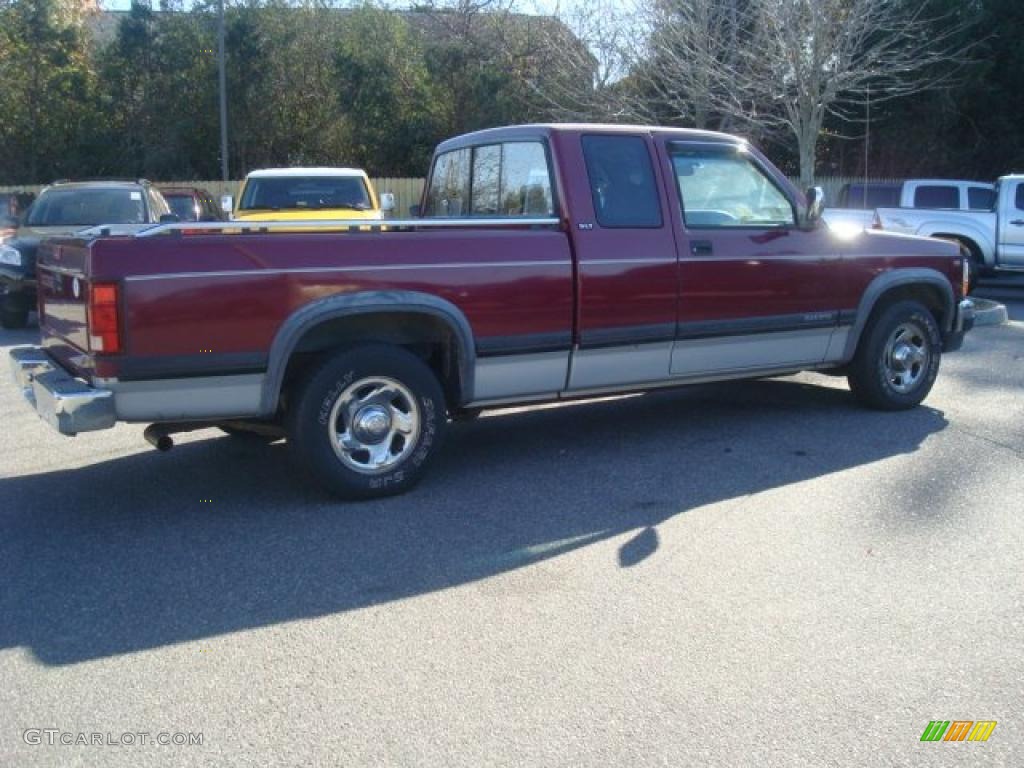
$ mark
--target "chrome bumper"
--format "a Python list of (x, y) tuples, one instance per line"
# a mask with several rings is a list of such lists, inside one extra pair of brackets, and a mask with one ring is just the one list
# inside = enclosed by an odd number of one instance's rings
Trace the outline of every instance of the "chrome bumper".
[(25, 397), (40, 417), (62, 434), (72, 436), (80, 432), (99, 430), (113, 427), (116, 422), (114, 397), (111, 391), (92, 387), (81, 379), (74, 377), (51, 359), (42, 348), (34, 346), (22, 346), (10, 350), (9, 355), (13, 378)]
[(943, 352), (951, 352), (961, 349), (967, 332), (973, 328), (975, 321), (975, 308), (973, 302), (969, 299), (963, 299), (957, 305), (951, 326), (949, 331), (943, 333)]
[(973, 328), (975, 317), (975, 307), (973, 302), (969, 299), (964, 299), (959, 302), (954, 322), (954, 332), (967, 332)]

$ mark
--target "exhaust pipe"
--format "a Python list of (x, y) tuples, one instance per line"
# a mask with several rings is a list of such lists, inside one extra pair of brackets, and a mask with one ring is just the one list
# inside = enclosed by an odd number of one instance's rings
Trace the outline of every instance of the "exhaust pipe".
[(171, 431), (168, 425), (158, 424), (152, 424), (145, 429), (143, 435), (144, 439), (161, 452), (168, 452), (174, 445), (174, 441), (170, 435)]
[(144, 439), (161, 452), (166, 452), (175, 446), (171, 436), (172, 434), (208, 428), (214, 425), (208, 422), (173, 422), (171, 423), (154, 423), (145, 428), (143, 435)]

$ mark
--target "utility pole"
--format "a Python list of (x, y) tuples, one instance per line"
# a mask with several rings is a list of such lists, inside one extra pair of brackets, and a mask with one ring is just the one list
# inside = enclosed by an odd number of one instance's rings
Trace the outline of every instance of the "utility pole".
[(220, 134), (220, 146), (222, 177), (224, 182), (229, 181), (227, 108), (226, 85), (224, 0), (218, 0), (218, 55)]
[(865, 99), (866, 115), (865, 126), (864, 157), (863, 208), (867, 209), (869, 166), (870, 118), (870, 86), (866, 87)]

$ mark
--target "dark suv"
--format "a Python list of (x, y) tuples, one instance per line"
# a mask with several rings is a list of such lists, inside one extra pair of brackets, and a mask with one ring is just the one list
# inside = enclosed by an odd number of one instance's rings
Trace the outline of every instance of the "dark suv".
[(69, 234), (98, 225), (117, 225), (120, 230), (151, 225), (172, 214), (167, 202), (158, 190), (145, 180), (112, 180), (108, 181), (56, 182), (42, 190), (23, 217), (13, 238), (0, 245), (0, 323), (5, 328), (20, 328), (26, 325), (29, 312), (36, 304), (35, 255), (40, 242), (49, 237)]

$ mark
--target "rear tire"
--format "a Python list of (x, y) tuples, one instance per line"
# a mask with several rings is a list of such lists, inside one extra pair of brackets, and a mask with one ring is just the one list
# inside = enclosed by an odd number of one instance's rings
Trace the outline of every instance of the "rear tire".
[(900, 410), (912, 408), (921, 403), (931, 390), (937, 375), (941, 359), (941, 338), (938, 326), (931, 312), (917, 301), (907, 300), (897, 302), (877, 310), (865, 329), (850, 367), (848, 379), (852, 392), (864, 405), (881, 410)]
[(379, 344), (358, 346), (336, 354), (313, 366), (295, 392), (286, 419), (289, 445), (300, 465), (311, 473), (316, 480), (337, 496), (347, 499), (367, 499), (403, 493), (417, 483), (442, 440), (446, 426), (446, 407), (443, 391), (434, 373), (421, 359), (401, 348)]

